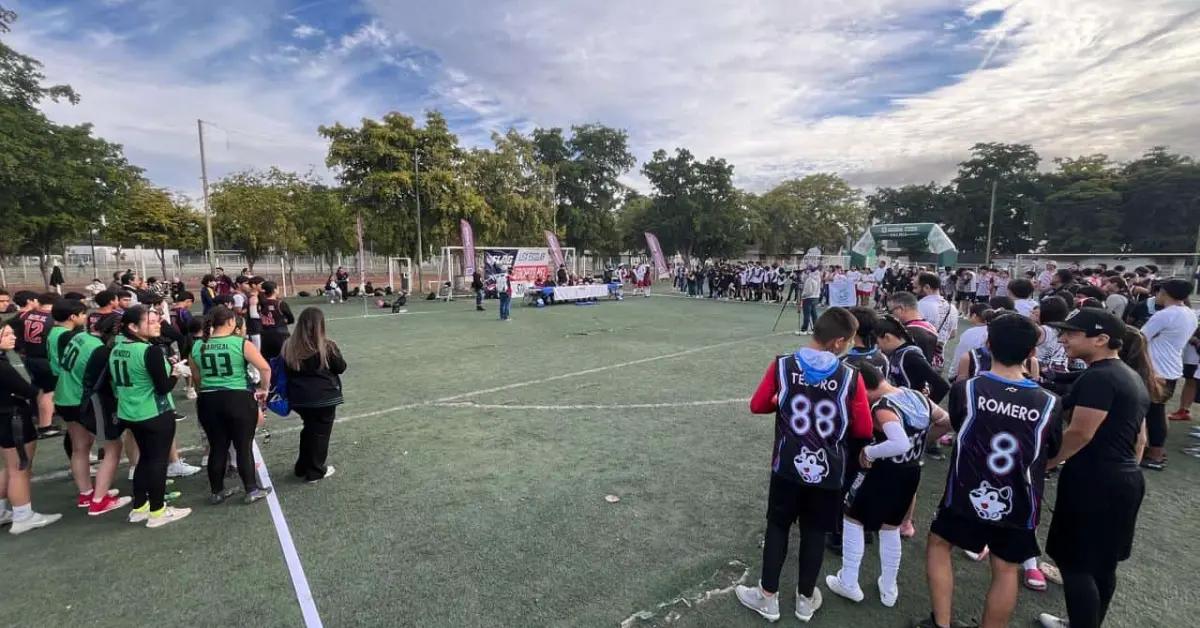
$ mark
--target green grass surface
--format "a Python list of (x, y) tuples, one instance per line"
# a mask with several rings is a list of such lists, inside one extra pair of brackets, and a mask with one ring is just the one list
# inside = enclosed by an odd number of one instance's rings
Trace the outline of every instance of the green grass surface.
[[(732, 576), (757, 581), (773, 427), (771, 418), (750, 416), (745, 403), (773, 354), (796, 348), (794, 312), (786, 314), (779, 334), (770, 334), (777, 308), (654, 297), (585, 307), (514, 308), (514, 322), (495, 321), (495, 302), (482, 314), (465, 301), (412, 304), (408, 315), (362, 318), (360, 305), (327, 306), (330, 335), (344, 348), (350, 367), (329, 457), (339, 473), (324, 484), (306, 485), (288, 477), (298, 440), (296, 419), (268, 419), (275, 436), (263, 451), (325, 626), (614, 627), (638, 611), (651, 611), (637, 626), (736, 627), (764, 624), (727, 594), (659, 610), (658, 605), (727, 586)], [(119, 513), (93, 519), (73, 508), (73, 484), (62, 477), (35, 486), (35, 508), (66, 513), (63, 522), (21, 537), (0, 537), (0, 575), (10, 587), (0, 610), (0, 624), (108, 627), (154, 625), (275, 627), (303, 625), (266, 504), (208, 506), (203, 474), (175, 483), (192, 517), (156, 531), (126, 524)], [(1133, 559), (1124, 565), (1108, 626), (1192, 626), (1200, 608), (1196, 593), (1198, 500), (1191, 478), (1200, 464), (1176, 452), (1166, 472), (1150, 475)], [(857, 607), (828, 593), (813, 626), (902, 626), (927, 611), (923, 535), (945, 478), (946, 463), (928, 463), (917, 518), (919, 538), (905, 542), (899, 606), (889, 611), (877, 602), (878, 557), (869, 547), (861, 578), (868, 598)], [(979, 616), (989, 575), (985, 567), (957, 557), (957, 615)], [(1029, 625), (1038, 612), (1064, 610), (1060, 588), (1043, 594), (1023, 591), (1013, 625)], [(38, 453), (37, 473), (45, 475), (66, 469), (60, 445), (49, 440)], [(179, 424), (182, 447), (200, 444), (194, 418)], [(784, 569), (784, 591), (795, 587), (794, 554)], [(790, 596), (785, 596), (783, 625), (796, 625)], [(1177, 452), (1187, 434), (1176, 428), (1170, 448)], [(824, 573), (836, 571), (839, 559), (829, 554)], [(117, 487), (130, 488), (122, 471)]]

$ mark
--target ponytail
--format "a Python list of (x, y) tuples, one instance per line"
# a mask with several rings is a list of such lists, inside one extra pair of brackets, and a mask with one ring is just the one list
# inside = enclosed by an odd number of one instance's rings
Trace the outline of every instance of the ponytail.
[(140, 337), (130, 329), (131, 325), (135, 327), (140, 325), (146, 317), (149, 311), (147, 307), (139, 304), (131, 307), (125, 311), (121, 317), (120, 324), (120, 333), (129, 340), (138, 341), (145, 341)]
[(235, 319), (236, 315), (227, 307), (223, 305), (218, 305), (210, 310), (208, 314), (205, 315), (202, 327), (202, 340), (206, 343), (210, 338), (213, 330), (226, 324), (230, 321)]

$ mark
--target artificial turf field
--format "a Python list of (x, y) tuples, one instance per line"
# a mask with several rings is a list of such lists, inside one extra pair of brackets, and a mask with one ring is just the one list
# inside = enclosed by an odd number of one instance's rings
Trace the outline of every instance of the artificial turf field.
[[(761, 626), (764, 620), (739, 605), (728, 589), (732, 582), (758, 579), (773, 426), (772, 417), (750, 415), (747, 401), (772, 356), (798, 346), (791, 307), (775, 334), (771, 333), (778, 307), (658, 297), (536, 309), (514, 305), (514, 322), (497, 322), (495, 301), (478, 314), (470, 301), (412, 303), (408, 314), (362, 318), (361, 304), (323, 305), (330, 317), (328, 330), (346, 354), (345, 397), (329, 450), (336, 476), (311, 486), (289, 477), (300, 429), (298, 419), (268, 418), (273, 437), (261, 448), (325, 627), (386, 626), (474, 627)], [(58, 440), (39, 448), (33, 506), (42, 512), (64, 512), (64, 521), (19, 537), (0, 536), (0, 577), (9, 586), (0, 607), (0, 626), (303, 626), (302, 618), (266, 502), (209, 506), (204, 473), (174, 482), (192, 516), (156, 531), (128, 524), (118, 512), (92, 519), (74, 508), (74, 490)], [(1119, 570), (1120, 584), (1106, 626), (1195, 626), (1200, 615), (1200, 552), (1196, 461), (1179, 453), (1188, 431), (1176, 423), (1170, 440), (1171, 464), (1163, 473), (1150, 472), (1134, 557)], [(813, 626), (898, 627), (928, 612), (923, 538), (944, 482), (947, 463), (928, 461), (916, 519), (918, 537), (906, 542), (896, 609), (878, 604), (878, 547), (869, 545), (861, 579), (867, 599), (858, 606), (828, 593)], [(990, 570), (956, 556), (956, 618), (979, 618)], [(1060, 586), (1043, 594), (1022, 590), (1013, 626), (1031, 625), (1038, 612), (1064, 613)], [(796, 536), (784, 571), (781, 625), (800, 625), (794, 614)], [(178, 424), (180, 447), (197, 447), (201, 442), (194, 416)], [(824, 574), (836, 572), (840, 560), (827, 553)], [(123, 465), (115, 486), (130, 490)], [(180, 390), (180, 410), (194, 414)], [(196, 465), (200, 451), (184, 453)], [(1042, 539), (1051, 517), (1044, 511)]]

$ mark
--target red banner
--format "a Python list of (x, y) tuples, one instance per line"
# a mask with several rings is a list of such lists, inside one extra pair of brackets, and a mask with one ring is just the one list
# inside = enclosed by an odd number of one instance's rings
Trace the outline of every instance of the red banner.
[(645, 236), (654, 261), (656, 272), (659, 277), (669, 276), (669, 271), (658, 239), (653, 233), (645, 232)]
[(544, 232), (556, 269), (561, 266), (565, 266), (564, 256), (558, 239), (555, 233), (549, 230), (545, 230)]
[(476, 264), (475, 247), (472, 227), (466, 219), (461, 219), (460, 223), (463, 254), (464, 275), (469, 276), (473, 275), (476, 269)]

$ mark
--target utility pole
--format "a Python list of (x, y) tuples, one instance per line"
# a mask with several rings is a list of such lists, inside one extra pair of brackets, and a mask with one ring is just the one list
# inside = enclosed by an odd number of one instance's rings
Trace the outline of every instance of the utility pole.
[(416, 192), (416, 213), (417, 217), (416, 221), (418, 281), (421, 281), (421, 270), (423, 266), (423, 256), (421, 226), (422, 227), (420, 198), (419, 177), (419, 149), (414, 147), (414, 185)]
[(985, 253), (985, 266), (990, 266), (990, 262), (992, 251), (992, 244), (994, 217), (996, 203), (997, 185), (997, 181), (993, 180), (988, 224), (987, 231), (987, 247)]
[(197, 121), (199, 140), (203, 198), (207, 236), (208, 258), (211, 272), (215, 270), (215, 250), (212, 226), (211, 213), (209, 199), (209, 193), (204, 142), (203, 121), (199, 119)]

